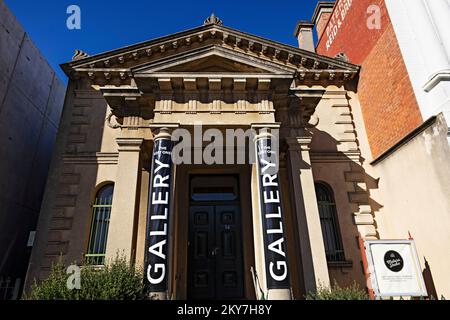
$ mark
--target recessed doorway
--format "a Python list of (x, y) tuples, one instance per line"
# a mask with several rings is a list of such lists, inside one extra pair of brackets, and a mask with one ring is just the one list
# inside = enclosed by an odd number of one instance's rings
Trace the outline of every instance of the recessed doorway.
[(187, 289), (188, 299), (244, 299), (244, 287), (242, 225), (241, 204), (238, 175), (191, 175), (189, 181), (190, 200), (189, 207), (188, 261), (188, 285)]

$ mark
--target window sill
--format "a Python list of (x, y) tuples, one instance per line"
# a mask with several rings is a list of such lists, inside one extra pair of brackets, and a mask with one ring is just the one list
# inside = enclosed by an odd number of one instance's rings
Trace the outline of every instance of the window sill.
[(78, 267), (82, 268), (80, 269), (89, 268), (91, 267), (95, 270), (101, 270), (105, 268), (105, 265), (83, 265)]
[(352, 268), (353, 266), (353, 261), (349, 260), (345, 260), (347, 261), (337, 261), (327, 262), (329, 268)]

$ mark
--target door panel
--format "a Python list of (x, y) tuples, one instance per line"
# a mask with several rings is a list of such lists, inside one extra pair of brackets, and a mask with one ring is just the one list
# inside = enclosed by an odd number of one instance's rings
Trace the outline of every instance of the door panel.
[(243, 261), (242, 252), (241, 229), (241, 220), (239, 206), (215, 206), (216, 227), (216, 244), (219, 249), (216, 258), (216, 294), (221, 298), (229, 299), (238, 298), (242, 298), (244, 294), (243, 281)]
[(231, 205), (207, 205), (203, 206), (191, 206), (189, 220), (189, 251), (188, 272), (189, 276), (188, 299), (234, 299), (243, 298), (244, 294), (243, 264), (241, 232), (241, 215), (239, 206)]
[(214, 262), (210, 258), (210, 252), (214, 245), (214, 207), (210, 206), (194, 206), (190, 208), (189, 225), (189, 269), (188, 273), (189, 277), (188, 296), (197, 299), (205, 299), (214, 295), (215, 291), (214, 268)]

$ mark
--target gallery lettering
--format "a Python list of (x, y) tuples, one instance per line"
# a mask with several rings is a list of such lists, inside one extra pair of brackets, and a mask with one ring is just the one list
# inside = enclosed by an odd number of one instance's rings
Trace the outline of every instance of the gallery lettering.
[(257, 142), (258, 167), (259, 172), (261, 199), (261, 210), (264, 233), (265, 255), (267, 275), (267, 287), (270, 289), (278, 289), (289, 288), (289, 277), (286, 253), (286, 249), (283, 225), (283, 218), (278, 178), (278, 154), (271, 149), (271, 138), (261, 138)]

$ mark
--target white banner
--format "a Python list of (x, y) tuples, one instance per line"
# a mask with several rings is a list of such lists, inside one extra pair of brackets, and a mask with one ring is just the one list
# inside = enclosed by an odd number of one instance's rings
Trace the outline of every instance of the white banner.
[(370, 277), (376, 297), (388, 297), (427, 296), (427, 292), (424, 284), (421, 267), (418, 258), (415, 246), (414, 241), (410, 240), (394, 240), (390, 241), (382, 240), (377, 240), (373, 241), (365, 241), (366, 250), (369, 267)]

